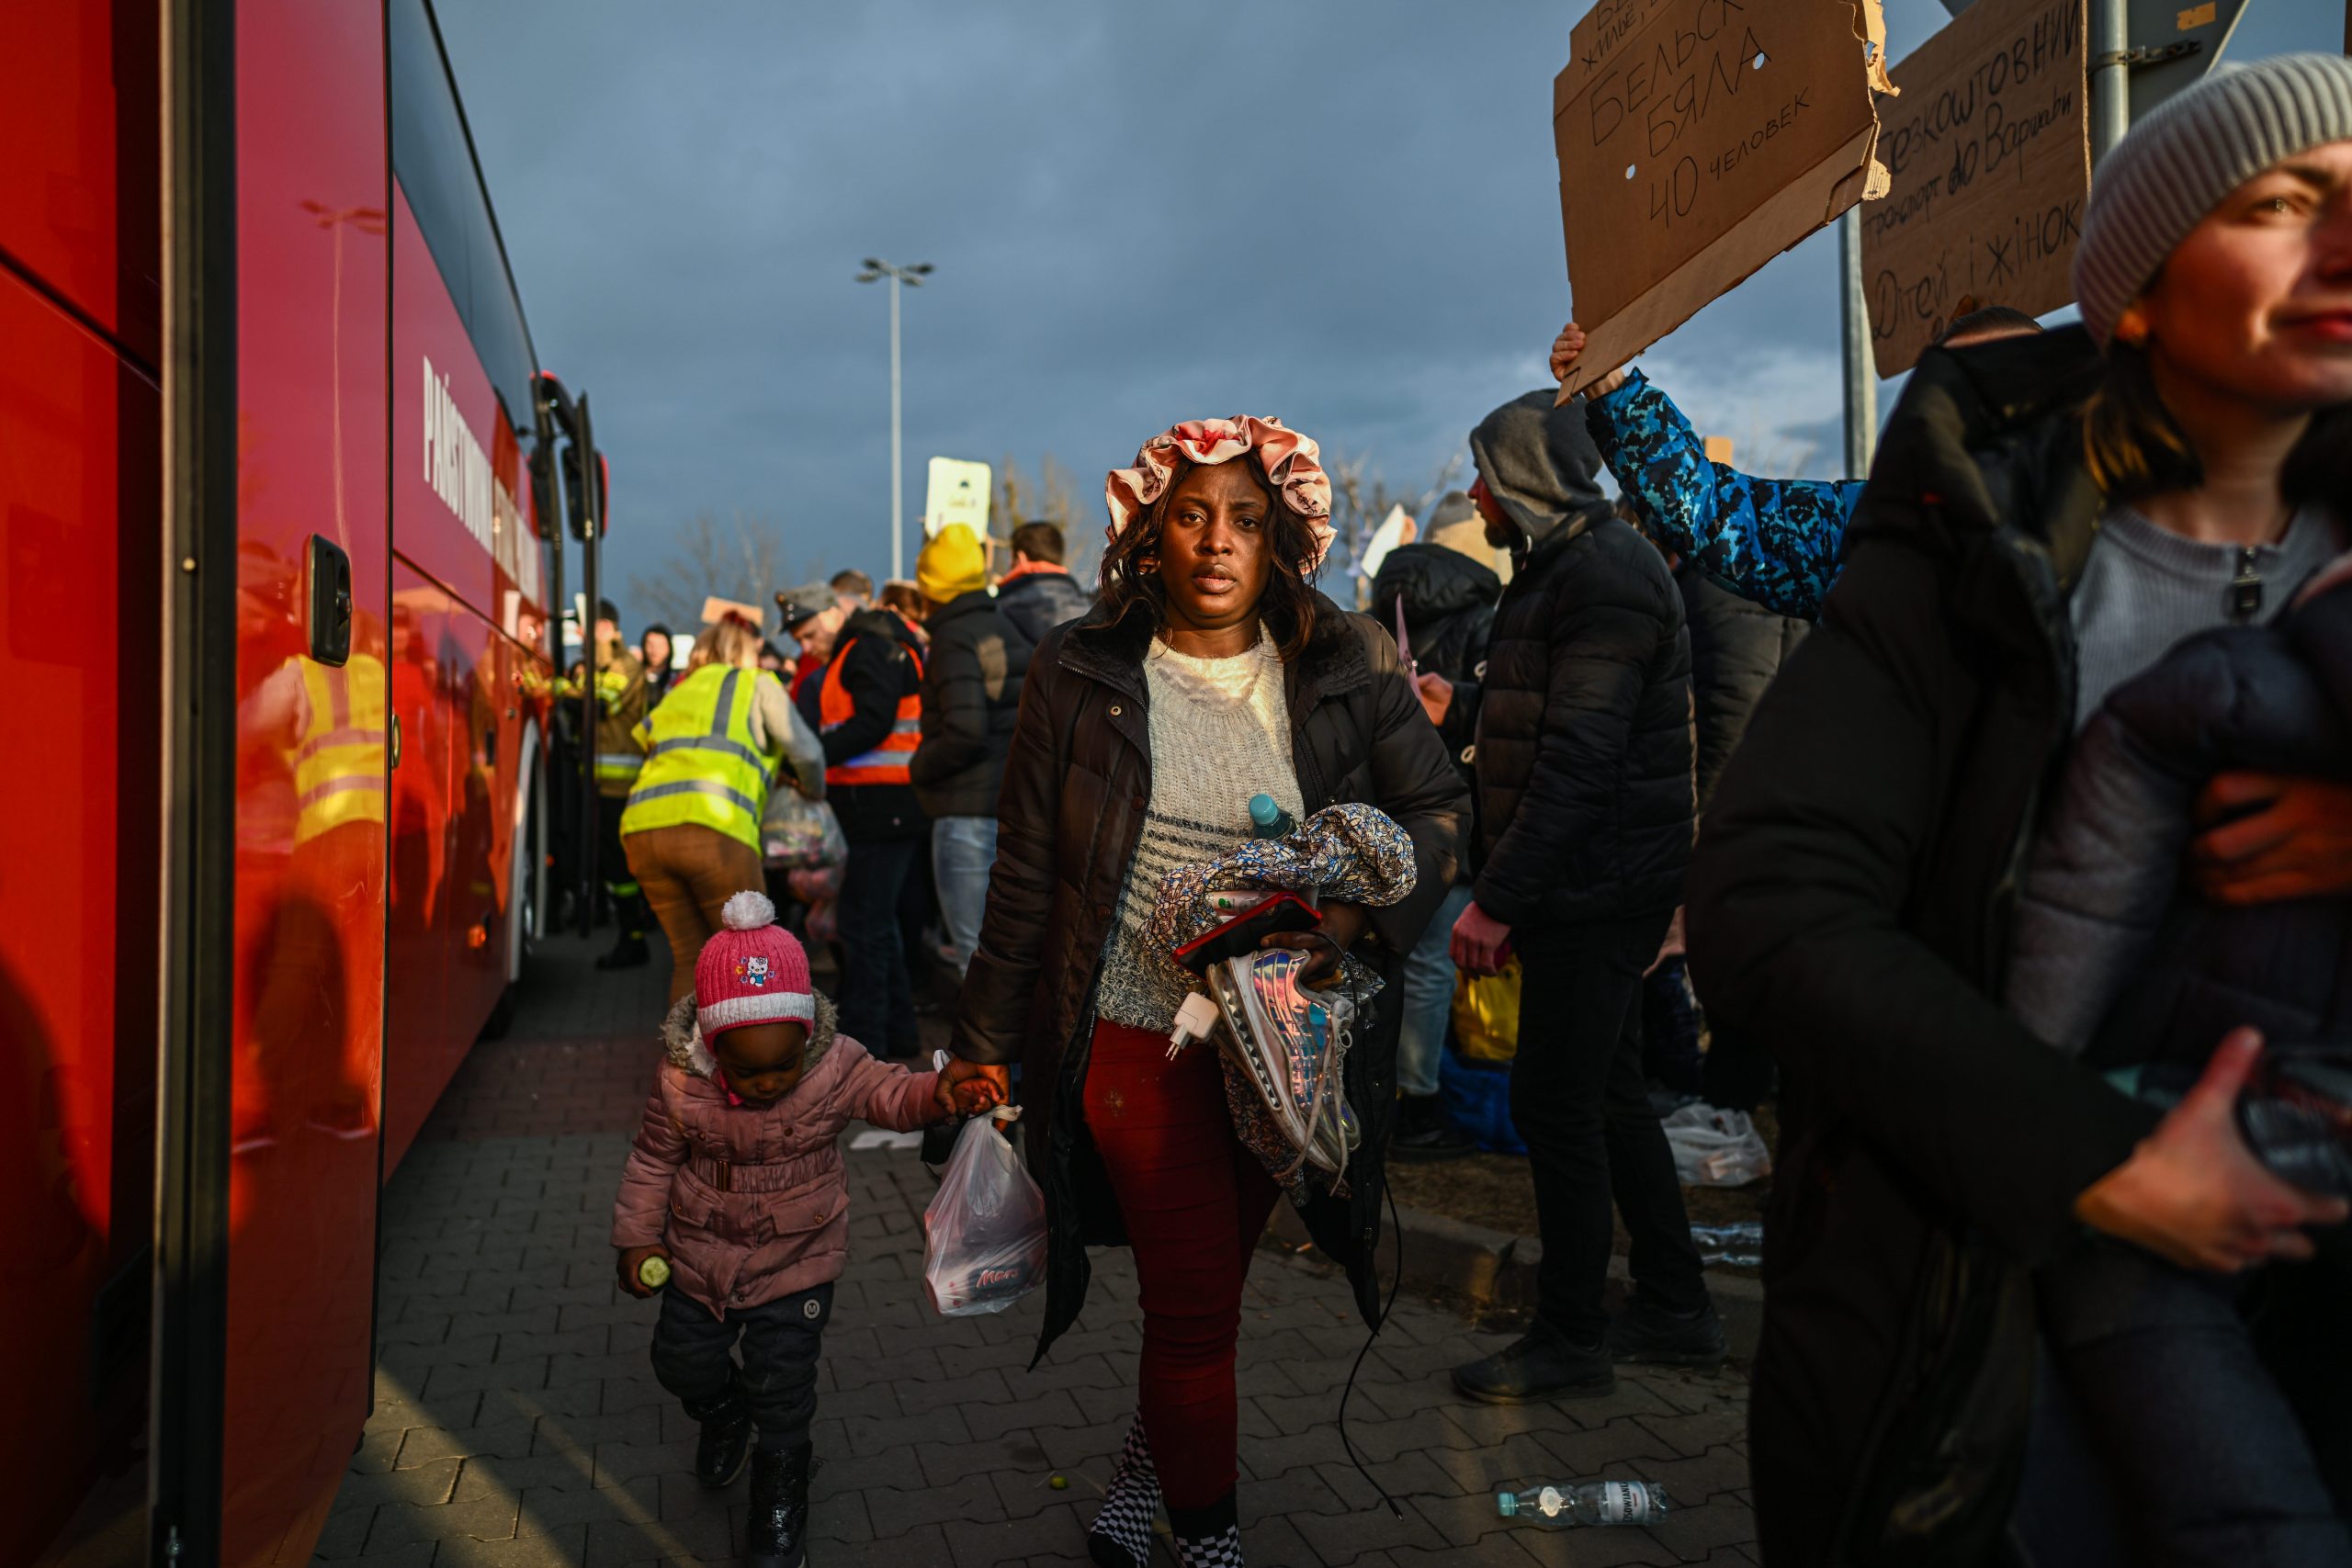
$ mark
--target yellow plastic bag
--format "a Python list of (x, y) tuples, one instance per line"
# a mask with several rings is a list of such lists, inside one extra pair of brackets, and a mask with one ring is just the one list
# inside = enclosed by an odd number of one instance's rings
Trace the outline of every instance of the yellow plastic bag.
[(1455, 1039), (1463, 1054), (1475, 1061), (1509, 1062), (1515, 1058), (1518, 1039), (1521, 970), (1519, 960), (1513, 955), (1497, 976), (1476, 977), (1459, 973), (1451, 1011)]

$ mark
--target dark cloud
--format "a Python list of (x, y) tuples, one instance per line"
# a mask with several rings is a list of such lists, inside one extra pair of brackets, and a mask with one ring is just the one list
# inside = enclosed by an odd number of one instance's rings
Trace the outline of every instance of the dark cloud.
[[(440, 0), (441, 21), (542, 361), (593, 395), (615, 476), (614, 578), (653, 568), (671, 525), (701, 508), (777, 518), (792, 563), (885, 570), (888, 560), (887, 307), (883, 289), (851, 281), (865, 255), (937, 265), (935, 282), (905, 297), (907, 511), (919, 513), (926, 457), (1061, 458), (1086, 484), (1176, 418), (1269, 412), (1411, 487), (1431, 477), (1488, 407), (1542, 379), (1541, 353), (1569, 308), (1549, 130), (1550, 88), (1577, 5), (1340, 0), (1208, 10), (1046, 1), (983, 6), (871, 0), (857, 4), (559, 5), (555, 0)], [(1834, 242), (1820, 237), (1782, 258), (1659, 347), (1651, 362), (1706, 427), (1833, 468), (1838, 391)], [(2233, 51), (2336, 46), (2332, 6), (2316, 0), (2261, 0)], [(1903, 54), (1942, 19), (1937, 0), (1889, 0), (1894, 51)]]

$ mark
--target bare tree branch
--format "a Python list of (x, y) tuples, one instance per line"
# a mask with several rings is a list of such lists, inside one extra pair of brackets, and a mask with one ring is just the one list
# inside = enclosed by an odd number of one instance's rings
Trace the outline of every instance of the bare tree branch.
[[(738, 513), (723, 522), (706, 511), (695, 515), (671, 532), (672, 554), (651, 576), (631, 575), (628, 589), (638, 609), (684, 633), (699, 627), (704, 600), (713, 595), (755, 605), (766, 613), (775, 592), (802, 580), (788, 570), (780, 525), (766, 517)], [(802, 575), (815, 577), (818, 569), (807, 568)]]

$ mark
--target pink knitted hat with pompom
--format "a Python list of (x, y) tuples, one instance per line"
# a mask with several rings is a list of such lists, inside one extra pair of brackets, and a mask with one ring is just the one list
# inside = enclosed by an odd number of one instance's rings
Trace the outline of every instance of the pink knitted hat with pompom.
[(731, 1029), (765, 1022), (792, 1021), (813, 1024), (815, 1010), (808, 962), (800, 942), (775, 922), (775, 907), (764, 894), (748, 890), (732, 895), (722, 908), (723, 928), (706, 942), (696, 964), (696, 1022), (706, 1042)]

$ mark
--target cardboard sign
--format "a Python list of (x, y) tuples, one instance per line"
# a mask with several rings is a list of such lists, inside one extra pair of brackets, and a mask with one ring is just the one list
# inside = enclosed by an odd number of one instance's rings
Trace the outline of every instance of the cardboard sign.
[(764, 627), (764, 614), (761, 607), (712, 595), (705, 598), (701, 613), (701, 621), (704, 626), (716, 626), (725, 615), (733, 615), (741, 617), (755, 628)]
[(930, 459), (923, 524), (926, 537), (934, 537), (950, 524), (963, 524), (978, 537), (986, 539), (993, 474), (989, 464), (934, 457)]
[(1572, 31), (1572, 62), (1555, 79), (1554, 124), (1575, 317), (1590, 338), (1577, 372), (1562, 389), (1562, 401), (1673, 330), (1708, 303), (1862, 199), (1883, 192), (1886, 173), (1872, 158), (1879, 132), (1871, 91), (1894, 91), (1885, 75), (1883, 22), (1878, 0), (1600, 0)]
[(1878, 375), (1886, 378), (1908, 369), (1951, 321), (1977, 309), (2001, 304), (2038, 316), (2073, 299), (2069, 273), (2090, 181), (2085, 0), (1979, 0), (1894, 69), (1905, 96), (1891, 107), (1879, 149), (1894, 180), (1889, 196), (1863, 209), (1863, 270)]

